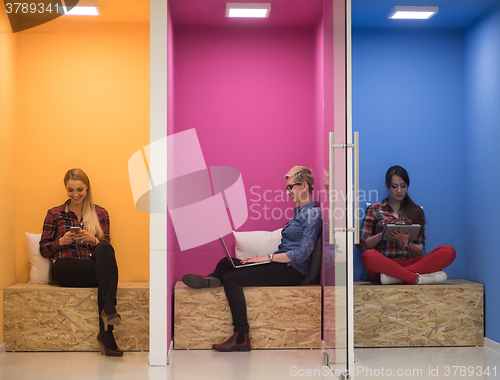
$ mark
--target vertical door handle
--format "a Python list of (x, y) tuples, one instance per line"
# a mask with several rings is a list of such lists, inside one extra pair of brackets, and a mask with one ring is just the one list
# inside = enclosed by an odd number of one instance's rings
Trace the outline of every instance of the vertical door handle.
[(354, 180), (353, 178), (354, 186), (354, 244), (359, 244), (360, 240), (360, 234), (359, 211), (359, 189), (360, 185), (359, 180), (359, 132), (353, 132), (353, 139), (354, 171)]
[(334, 132), (329, 132), (329, 174), (330, 172), (329, 179), (329, 189), (328, 193), (329, 203), (329, 243), (334, 245), (334, 230), (335, 226), (334, 217), (334, 212), (332, 192), (334, 189), (335, 180), (334, 182), (335, 175), (334, 168)]
[(330, 244), (334, 244), (334, 233), (337, 229), (335, 228), (334, 209), (333, 198), (331, 193), (334, 189), (335, 181), (335, 169), (334, 152), (335, 148), (352, 148), (354, 157), (354, 176), (353, 180), (354, 184), (354, 228), (350, 228), (338, 229), (344, 231), (354, 231), (354, 244), (359, 244), (360, 239), (359, 206), (359, 132), (353, 132), (353, 144), (333, 144), (334, 138), (334, 132), (329, 132), (329, 169), (330, 173), (329, 184), (329, 233), (329, 238)]

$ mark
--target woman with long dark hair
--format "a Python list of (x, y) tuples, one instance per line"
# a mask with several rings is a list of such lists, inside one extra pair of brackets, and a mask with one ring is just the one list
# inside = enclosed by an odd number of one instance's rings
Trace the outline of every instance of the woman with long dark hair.
[[(360, 244), (356, 248), (363, 251), (362, 260), (364, 266), (374, 281), (389, 284), (403, 283), (412, 284), (436, 284), (447, 280), (446, 272), (441, 271), (454, 261), (456, 253), (454, 248), (448, 245), (443, 245), (424, 255), (425, 243), (425, 215), (423, 209), (414, 203), (407, 193), (410, 181), (407, 171), (400, 166), (393, 166), (387, 170), (385, 184), (390, 195), (381, 202), (368, 206), (361, 228)], [(391, 230), (390, 236), (391, 240), (383, 240), (384, 228), (389, 224), (417, 224), (421, 226), (418, 236), (415, 240), (410, 241), (410, 233), (405, 233), (400, 229)]]
[(110, 243), (109, 230), (109, 217), (107, 211), (93, 202), (92, 193), (89, 178), (82, 169), (70, 169), (64, 177), (64, 184), (69, 199), (61, 205), (48, 210), (44, 223), (42, 237), (40, 243), (40, 251), (43, 257), (52, 259), (51, 276), (56, 283), (63, 287), (98, 287), (98, 301), (99, 323), (100, 328), (97, 338), (102, 353), (108, 356), (122, 356), (123, 352), (118, 348), (113, 335), (113, 327), (121, 323), (121, 317), (116, 310), (116, 298), (118, 278), (118, 270), (114, 250)]

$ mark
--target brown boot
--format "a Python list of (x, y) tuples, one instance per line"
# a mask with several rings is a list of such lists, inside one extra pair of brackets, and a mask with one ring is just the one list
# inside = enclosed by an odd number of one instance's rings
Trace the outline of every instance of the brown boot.
[[(101, 353), (107, 356), (122, 357), (124, 352), (120, 350), (117, 346), (111, 331), (105, 331), (107, 332), (100, 331), (97, 336), (97, 340), (100, 347)], [(103, 339), (104, 334), (105, 335), (108, 334), (105, 337), (108, 342), (108, 346), (110, 343), (110, 339), (112, 344), (112, 348), (107, 346), (106, 345)]]
[(204, 288), (212, 288), (221, 286), (221, 281), (214, 277), (201, 276), (194, 274), (187, 274), (182, 277), (182, 282), (189, 287), (197, 289)]
[(220, 352), (243, 351), (250, 351), (251, 349), (249, 334), (245, 332), (245, 339), (243, 344), (237, 344), (236, 341), (239, 333), (235, 332), (225, 343), (219, 344), (214, 344), (211, 348)]

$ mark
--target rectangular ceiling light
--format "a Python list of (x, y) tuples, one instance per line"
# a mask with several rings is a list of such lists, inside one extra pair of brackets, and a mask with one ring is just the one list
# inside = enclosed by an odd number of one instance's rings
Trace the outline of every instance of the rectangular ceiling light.
[(261, 18), (265, 18), (269, 17), (271, 7), (271, 3), (226, 3), (226, 17), (242, 17)]
[(439, 6), (396, 6), (392, 8), (391, 12), (389, 12), (388, 17), (390, 19), (428, 19), (432, 17), (439, 12)]
[(59, 13), (63, 15), (86, 16), (96, 16), (100, 15), (99, 5), (98, 1), (79, 1), (76, 6), (67, 11), (66, 7), (70, 5), (70, 1), (67, 0), (63, 6), (59, 8)]

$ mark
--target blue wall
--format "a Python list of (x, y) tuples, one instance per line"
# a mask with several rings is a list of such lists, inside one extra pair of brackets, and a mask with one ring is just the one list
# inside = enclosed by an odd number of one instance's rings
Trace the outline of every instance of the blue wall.
[(500, 343), (500, 326), (497, 319), (500, 314), (500, 291), (499, 293), (500, 258), (498, 218), (498, 190), (500, 186), (500, 155), (499, 151), (500, 131), (500, 7), (497, 7), (464, 30), (465, 57), (464, 62), (465, 71), (466, 117), (465, 138), (467, 142), (466, 155), (466, 196), (465, 209), (467, 234), (466, 235), (466, 257), (467, 279), (484, 284), (485, 298), (485, 331), (488, 338)]
[[(370, 202), (380, 201), (386, 196), (385, 181), (385, 172), (392, 165), (400, 165), (406, 168), (410, 176), (409, 194), (416, 203), (424, 207), (428, 224), (426, 228), (426, 253), (443, 244), (451, 244), (457, 251), (457, 259), (447, 270), (449, 278), (466, 278), (464, 205), (465, 201), (465, 163), (464, 149), (465, 109), (463, 58), (463, 36), (461, 30), (354, 29), (352, 33), (353, 91), (353, 131), (360, 131), (360, 187)], [(359, 252), (354, 253), (354, 280), (361, 280), (363, 269)], [(372, 190), (378, 191), (378, 197), (368, 194)]]

